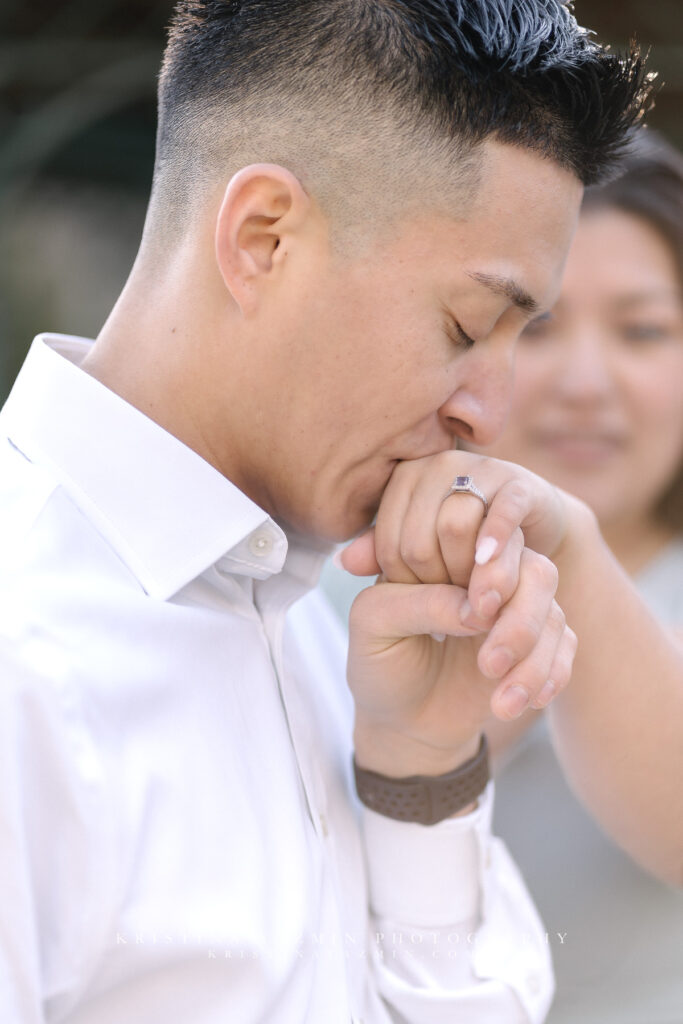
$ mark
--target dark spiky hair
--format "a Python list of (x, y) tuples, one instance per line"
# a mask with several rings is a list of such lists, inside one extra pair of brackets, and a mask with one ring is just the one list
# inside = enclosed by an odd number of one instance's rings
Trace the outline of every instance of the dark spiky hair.
[(285, 163), (331, 210), (338, 206), (338, 178), (347, 194), (350, 181), (389, 193), (411, 177), (431, 185), (438, 162), (443, 183), (444, 159), (465, 161), (483, 139), (490, 138), (531, 149), (571, 170), (586, 185), (607, 175), (646, 103), (649, 86), (637, 48), (620, 58), (596, 44), (561, 0), (179, 0), (172, 21), (159, 89), (160, 126), (155, 187), (158, 194), (185, 198), (216, 177), (258, 160)]

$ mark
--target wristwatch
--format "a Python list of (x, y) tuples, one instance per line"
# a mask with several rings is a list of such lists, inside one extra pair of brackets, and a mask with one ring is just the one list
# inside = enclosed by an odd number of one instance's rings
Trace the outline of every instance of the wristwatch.
[(359, 767), (354, 760), (353, 766), (357, 792), (362, 803), (374, 812), (400, 821), (431, 825), (435, 824), (457, 813), (477, 799), (485, 789), (490, 777), (487, 739), (483, 734), (478, 751), (475, 756), (452, 771), (440, 776), (412, 776), (401, 778), (393, 778)]

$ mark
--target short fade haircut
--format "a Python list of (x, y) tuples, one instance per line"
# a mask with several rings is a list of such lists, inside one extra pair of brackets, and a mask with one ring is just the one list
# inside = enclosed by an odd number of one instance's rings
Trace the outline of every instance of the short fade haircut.
[(288, 166), (329, 217), (344, 221), (406, 211), (406, 202), (444, 202), (453, 185), (443, 178), (449, 167), (458, 183), (476, 187), (477, 146), (487, 138), (530, 149), (572, 171), (585, 185), (598, 182), (608, 175), (629, 134), (642, 115), (650, 87), (637, 47), (621, 58), (596, 44), (562, 0), (182, 0), (176, 5), (160, 77), (158, 142), (152, 200), (170, 227), (168, 209), (179, 222), (197, 199), (249, 163), (266, 162)]

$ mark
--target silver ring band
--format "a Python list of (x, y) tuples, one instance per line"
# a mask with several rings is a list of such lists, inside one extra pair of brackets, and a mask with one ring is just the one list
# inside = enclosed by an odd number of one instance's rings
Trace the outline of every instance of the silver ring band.
[(489, 506), (486, 497), (476, 485), (471, 476), (456, 476), (448, 491), (444, 496), (443, 500), (445, 500), (453, 494), (460, 493), (468, 493), (473, 495), (479, 499), (484, 505), (484, 516), (487, 515)]

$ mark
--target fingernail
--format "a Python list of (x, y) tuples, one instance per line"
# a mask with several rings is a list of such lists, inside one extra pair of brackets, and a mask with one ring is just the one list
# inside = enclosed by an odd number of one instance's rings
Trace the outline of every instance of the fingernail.
[(498, 543), (494, 537), (486, 537), (476, 546), (475, 560), (476, 564), (481, 566), (488, 563), (497, 549)]
[(539, 709), (545, 707), (552, 700), (556, 693), (556, 686), (552, 680), (548, 680), (543, 687), (533, 703), (534, 707), (539, 708)]
[(341, 549), (336, 551), (332, 557), (332, 562), (335, 567), (341, 570), (346, 571), (343, 565), (341, 560), (343, 549)]
[(465, 599), (461, 607), (460, 612), (460, 618), (463, 623), (472, 612), (472, 609), (468, 599)]
[(527, 691), (519, 686), (513, 685), (504, 692), (500, 699), (500, 705), (502, 709), (509, 718), (514, 719), (519, 718), (529, 704), (529, 695)]
[(445, 641), (446, 636), (447, 635), (443, 634), (432, 633), (431, 636), (435, 641), (440, 642), (440, 643)]
[(480, 597), (478, 604), (479, 615), (484, 618), (488, 618), (494, 615), (499, 609), (502, 602), (501, 594), (494, 590), (490, 590)]

